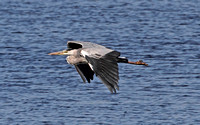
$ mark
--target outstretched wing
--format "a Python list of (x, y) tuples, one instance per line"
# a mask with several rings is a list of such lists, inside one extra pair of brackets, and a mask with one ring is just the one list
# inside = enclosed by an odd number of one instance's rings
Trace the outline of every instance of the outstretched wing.
[(93, 77), (94, 73), (91, 69), (88, 64), (79, 64), (75, 65), (75, 67), (77, 71), (81, 77), (84, 83), (85, 82), (86, 82), (87, 79), (88, 83), (90, 83), (90, 80), (93, 80)]
[[(100, 55), (101, 53), (98, 54), (98, 53), (89, 54), (87, 50), (83, 50), (81, 51), (88, 62), (90, 67), (94, 71), (96, 75), (107, 87), (110, 91), (111, 93), (115, 92), (116, 94), (116, 89), (119, 90), (118, 82), (119, 78), (118, 68), (117, 59), (117, 58), (120, 54), (120, 53), (116, 51), (111, 51), (110, 53), (110, 49), (106, 50), (102, 50), (102, 51), (106, 51), (104, 53), (107, 51), (109, 52), (104, 55)], [(95, 51), (96, 52), (98, 52), (97, 48)], [(89, 52), (91, 52), (91, 50), (89, 51)]]
[(68, 41), (67, 44), (68, 48), (71, 49), (87, 48), (100, 48), (105, 49), (106, 47), (93, 43), (89, 42), (75, 41)]
[(98, 78), (105, 84), (112, 94), (114, 91), (116, 94), (116, 89), (119, 90), (118, 82), (119, 78), (118, 67), (117, 61), (117, 57), (119, 57), (120, 53), (116, 51), (112, 50), (100, 45), (94, 43), (77, 41), (68, 41), (67, 45), (69, 49), (80, 49), (81, 47), (81, 56), (83, 56), (88, 62), (88, 64), (81, 64), (75, 65), (76, 69), (85, 83), (85, 77), (89, 83), (93, 78), (93, 74), (95, 73)]

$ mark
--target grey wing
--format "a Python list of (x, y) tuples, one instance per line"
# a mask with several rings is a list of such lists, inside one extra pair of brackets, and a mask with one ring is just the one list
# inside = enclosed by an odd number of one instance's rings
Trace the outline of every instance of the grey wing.
[(94, 56), (90, 56), (86, 55), (85, 57), (87, 61), (88, 61), (91, 66), (91, 67), (97, 76), (107, 87), (110, 91), (111, 93), (115, 92), (116, 94), (116, 89), (119, 90), (118, 82), (119, 78), (118, 68), (117, 59), (117, 58), (120, 54), (120, 53), (116, 51), (112, 51), (99, 58), (97, 57), (96, 59)]
[(86, 48), (98, 48), (105, 49), (106, 47), (93, 43), (89, 42), (75, 41), (68, 41), (67, 44), (68, 48), (73, 49)]

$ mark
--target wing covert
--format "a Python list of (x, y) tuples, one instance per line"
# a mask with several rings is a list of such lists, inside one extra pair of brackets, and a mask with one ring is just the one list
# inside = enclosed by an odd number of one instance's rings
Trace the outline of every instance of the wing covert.
[(67, 44), (68, 48), (74, 49), (85, 48), (96, 48), (107, 49), (107, 48), (101, 45), (89, 42), (77, 41), (68, 41)]

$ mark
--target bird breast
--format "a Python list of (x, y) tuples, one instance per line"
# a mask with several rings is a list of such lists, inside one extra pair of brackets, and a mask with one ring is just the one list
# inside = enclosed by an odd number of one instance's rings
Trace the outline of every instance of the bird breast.
[(68, 63), (73, 65), (83, 63), (87, 63), (87, 61), (84, 57), (78, 56), (80, 57), (72, 56), (68, 56), (66, 59)]

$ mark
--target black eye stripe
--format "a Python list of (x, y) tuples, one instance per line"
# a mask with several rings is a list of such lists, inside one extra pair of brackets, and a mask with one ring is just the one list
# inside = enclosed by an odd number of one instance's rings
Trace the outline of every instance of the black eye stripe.
[(70, 50), (74, 50), (71, 48), (66, 49), (69, 51)]

